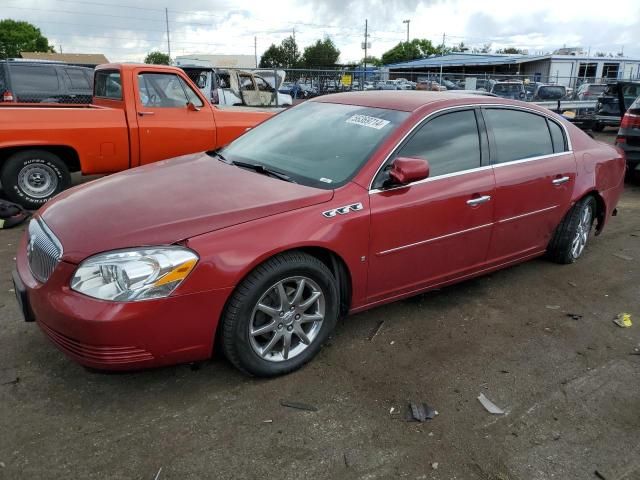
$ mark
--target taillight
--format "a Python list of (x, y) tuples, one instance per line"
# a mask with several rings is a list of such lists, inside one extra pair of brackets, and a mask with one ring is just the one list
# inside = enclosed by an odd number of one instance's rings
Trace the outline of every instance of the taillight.
[(640, 115), (628, 113), (626, 113), (623, 118), (621, 122), (620, 128), (625, 129), (635, 128), (640, 129)]
[(11, 91), (5, 91), (3, 94), (3, 101), (6, 102), (12, 102), (14, 101), (14, 97)]

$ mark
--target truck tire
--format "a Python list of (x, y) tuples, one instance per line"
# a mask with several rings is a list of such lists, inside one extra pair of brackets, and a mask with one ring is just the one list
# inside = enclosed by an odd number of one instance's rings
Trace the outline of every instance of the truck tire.
[(223, 317), (220, 332), (222, 349), (228, 360), (240, 370), (250, 375), (262, 377), (271, 377), (291, 372), (299, 368), (316, 355), (336, 324), (338, 313), (339, 298), (335, 280), (329, 269), (317, 258), (301, 252), (287, 252), (273, 257), (255, 269), (238, 287), (229, 300)]
[(597, 122), (590, 128), (595, 132), (601, 132), (604, 130), (605, 126), (605, 125), (599, 122)]
[(59, 193), (69, 187), (71, 182), (69, 170), (65, 163), (56, 155), (46, 150), (23, 150), (12, 155), (5, 161), (0, 174), (0, 181), (4, 191), (8, 198), (28, 209), (35, 210)]

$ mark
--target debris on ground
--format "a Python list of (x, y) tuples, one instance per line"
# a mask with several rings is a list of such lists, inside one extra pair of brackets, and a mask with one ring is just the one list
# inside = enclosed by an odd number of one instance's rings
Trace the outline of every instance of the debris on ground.
[(480, 402), (489, 413), (496, 415), (505, 415), (505, 411), (498, 407), (492, 402), (481, 392), (477, 398)]
[(438, 413), (436, 410), (429, 406), (425, 403), (413, 403), (413, 402), (409, 404), (408, 421), (422, 422), (433, 419)]
[(560, 309), (560, 306), (558, 305), (546, 305), (546, 307), (547, 309), (556, 310)]
[(574, 320), (579, 320), (583, 318), (583, 315), (574, 313), (566, 313), (566, 316), (571, 318)]
[(607, 480), (607, 478), (600, 472), (596, 469), (594, 472), (595, 476), (602, 480)]
[(5, 468), (6, 466), (4, 462), (0, 462), (0, 468)]
[(266, 419), (268, 420), (263, 420), (262, 424), (263, 423), (273, 423), (273, 420), (271, 419)]
[(380, 331), (384, 323), (383, 319), (382, 321), (380, 321), (374, 329), (373, 329), (368, 338), (369, 341), (373, 341)]
[(20, 377), (18, 376), (15, 368), (8, 368), (0, 371), (0, 385), (14, 385), (20, 382)]
[(632, 326), (632, 322), (630, 313), (623, 313), (625, 312), (618, 314), (613, 321), (615, 324), (622, 328), (628, 328)]
[(432, 469), (437, 470), (439, 465), (439, 463), (437, 462), (433, 462), (431, 465)]
[(627, 255), (626, 255), (619, 253), (613, 253), (612, 255), (619, 258), (623, 260), (629, 261), (633, 260), (633, 258)]
[(568, 284), (573, 287), (577, 287), (577, 284), (575, 282), (569, 281)]
[(162, 467), (161, 466), (154, 478), (154, 480), (158, 480), (160, 477), (160, 475), (162, 471)]
[(280, 405), (282, 406), (300, 410), (315, 412), (318, 411), (317, 407), (311, 405), (298, 402), (294, 402), (285, 400), (280, 400)]

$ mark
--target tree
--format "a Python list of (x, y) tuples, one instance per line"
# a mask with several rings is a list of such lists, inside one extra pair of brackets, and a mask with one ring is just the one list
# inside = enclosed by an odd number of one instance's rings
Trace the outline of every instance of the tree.
[(20, 56), (20, 52), (55, 52), (54, 48), (50, 46), (47, 38), (42, 35), (40, 29), (30, 23), (23, 21), (17, 21), (9, 19), (0, 20), (0, 59), (12, 58), (16, 58)]
[(434, 54), (443, 52), (442, 47), (434, 47), (431, 41), (427, 39), (414, 39), (409, 42), (401, 42), (394, 47), (383, 54), (381, 60), (383, 64), (387, 64), (403, 62), (421, 58)]
[(524, 51), (520, 49), (512, 47), (509, 47), (505, 48), (496, 50), (496, 53), (501, 54), (524, 54)]
[(168, 54), (158, 51), (152, 51), (144, 58), (144, 63), (148, 64), (167, 65), (171, 65), (171, 60)]
[(296, 42), (292, 35), (283, 40), (279, 46), (273, 44), (262, 54), (259, 66), (262, 68), (295, 68), (300, 65), (301, 55)]
[(382, 61), (376, 57), (374, 56), (368, 56), (364, 58), (363, 58), (361, 62), (361, 64), (365, 64), (365, 63), (370, 66), (380, 66), (382, 65)]
[(465, 42), (460, 42), (459, 44), (451, 48), (451, 52), (464, 52), (469, 51), (469, 47), (468, 47), (463, 43)]
[(320, 67), (329, 67), (335, 65), (340, 55), (340, 51), (336, 47), (332, 40), (328, 36), (323, 40), (317, 40), (316, 43), (305, 48), (302, 57), (302, 62), (307, 68)]

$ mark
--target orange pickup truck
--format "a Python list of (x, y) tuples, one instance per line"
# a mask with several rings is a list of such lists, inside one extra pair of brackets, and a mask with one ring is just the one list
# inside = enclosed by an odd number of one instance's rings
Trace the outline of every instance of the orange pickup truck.
[(70, 173), (79, 171), (83, 174), (103, 174), (116, 172), (153, 162), (186, 154), (216, 149), (228, 143), (250, 128), (270, 117), (274, 113), (241, 109), (221, 109), (210, 104), (181, 69), (165, 66), (130, 64), (107, 64), (97, 67), (94, 77), (94, 94), (92, 105), (24, 104), (0, 104), (0, 183), (8, 198), (28, 208), (35, 209), (70, 185)]

